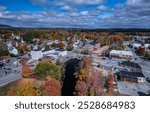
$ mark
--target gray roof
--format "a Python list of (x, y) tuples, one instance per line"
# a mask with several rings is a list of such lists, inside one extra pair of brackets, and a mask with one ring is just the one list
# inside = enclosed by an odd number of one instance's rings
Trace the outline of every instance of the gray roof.
[(14, 49), (14, 47), (9, 47), (8, 49), (9, 51), (13, 51)]
[(139, 64), (132, 62), (128, 61), (124, 61), (119, 64), (124, 65), (128, 67), (137, 68), (141, 69), (141, 66), (140, 68)]
[(142, 72), (131, 72), (125, 71), (121, 71), (117, 73), (116, 72), (117, 76), (119, 76), (131, 78), (144, 77), (145, 77)]

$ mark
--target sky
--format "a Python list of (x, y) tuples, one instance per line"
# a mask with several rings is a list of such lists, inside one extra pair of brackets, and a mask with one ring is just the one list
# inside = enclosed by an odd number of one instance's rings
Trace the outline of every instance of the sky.
[(90, 29), (97, 28), (150, 28), (150, 0), (0, 0), (0, 24), (4, 24), (9, 25), (15, 27), (45, 28), (92, 28)]

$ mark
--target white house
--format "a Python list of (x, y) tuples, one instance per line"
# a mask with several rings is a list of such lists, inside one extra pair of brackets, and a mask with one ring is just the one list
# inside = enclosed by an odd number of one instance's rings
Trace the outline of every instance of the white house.
[(133, 48), (138, 48), (142, 46), (140, 43), (133, 43)]
[(31, 58), (34, 60), (38, 60), (42, 58), (43, 56), (43, 55), (42, 51), (31, 51)]
[(115, 50), (111, 50), (110, 53), (110, 57), (113, 58), (125, 59), (132, 60), (133, 59), (133, 55), (132, 52), (128, 51)]
[(57, 50), (55, 51), (59, 54), (57, 55), (62, 57), (66, 55), (67, 55), (67, 51), (65, 50)]
[(38, 45), (34, 45), (33, 50), (37, 50), (38, 49)]
[(16, 48), (12, 46), (13, 47), (8, 47), (8, 49), (9, 53), (14, 55), (18, 55), (18, 50)]
[[(49, 56), (56, 59), (59, 57), (63, 57), (63, 56), (67, 55), (67, 51), (65, 50), (55, 49), (57, 50), (46, 51), (48, 52), (44, 53), (45, 56)], [(50, 54), (45, 54), (48, 53)]]
[(11, 41), (10, 40), (7, 44), (7, 46), (8, 48), (13, 46)]
[(46, 55), (55, 53), (55, 50), (53, 49), (51, 50), (45, 50), (41, 52), (43, 52), (43, 56), (44, 54), (46, 57)]
[(144, 46), (147, 50), (148, 47), (150, 47), (150, 44), (144, 44)]

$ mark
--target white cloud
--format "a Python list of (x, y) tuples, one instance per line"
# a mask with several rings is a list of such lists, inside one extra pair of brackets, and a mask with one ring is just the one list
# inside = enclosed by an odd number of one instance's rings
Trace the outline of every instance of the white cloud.
[(150, 7), (150, 1), (148, 0), (127, 0), (127, 4), (130, 6), (141, 7), (148, 7), (146, 6)]
[(90, 13), (87, 11), (81, 11), (80, 14), (84, 16), (86, 16)]
[[(54, 2), (50, 4), (50, 0), (31, 0), (33, 4), (40, 5), (49, 5), (53, 7), (49, 9), (45, 9), (37, 12), (8, 12), (4, 6), (0, 6), (0, 24), (8, 24), (13, 26), (26, 27), (64, 27), (72, 27), (81, 28), (79, 27), (86, 28), (101, 28), (108, 27), (106, 28), (112, 27), (110, 28), (117, 27), (123, 27), (146, 28), (150, 28), (149, 20), (150, 16), (150, 9), (147, 4), (150, 4), (146, 1), (150, 1), (148, 0), (125, 0), (128, 1), (122, 4), (117, 4), (115, 8), (111, 8), (113, 9), (107, 7), (102, 4), (105, 0), (53, 0)], [(94, 8), (89, 7), (86, 5), (92, 5), (94, 4), (97, 6)]]
[(46, 4), (48, 0), (29, 0), (33, 3), (31, 4), (37, 5), (41, 5)]
[(102, 3), (106, 0), (64, 0), (71, 3), (72, 3), (76, 5), (97, 5)]
[(108, 7), (104, 6), (105, 5), (102, 5), (98, 6), (98, 9), (103, 11), (108, 10)]
[(70, 12), (70, 16), (78, 16), (80, 15), (76, 12), (72, 12), (71, 14)]
[(60, 8), (63, 10), (71, 10), (71, 7), (67, 5), (64, 6)]

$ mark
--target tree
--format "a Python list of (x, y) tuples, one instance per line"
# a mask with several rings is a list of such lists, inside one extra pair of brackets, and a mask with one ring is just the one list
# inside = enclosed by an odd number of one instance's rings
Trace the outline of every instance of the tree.
[(3, 42), (0, 41), (0, 56), (7, 56), (9, 53), (7, 47), (7, 45)]
[(75, 73), (75, 77), (79, 80), (83, 80), (87, 77), (89, 73), (87, 69), (85, 68), (82, 69), (78, 72)]
[(56, 48), (59, 46), (55, 43), (52, 43), (51, 47)]
[(76, 93), (74, 93), (78, 96), (87, 96), (88, 94), (88, 87), (85, 81), (81, 81), (79, 79), (76, 83), (75, 89)]
[(7, 56), (9, 53), (7, 49), (5, 52), (5, 50), (0, 49), (0, 56)]
[(20, 82), (14, 87), (15, 86), (10, 87), (10, 88), (7, 93), (7, 95), (12, 96), (41, 96), (42, 94), (42, 92), (38, 89), (35, 87), (34, 86), (32, 82), (23, 82), (25, 83)]
[(25, 65), (22, 67), (21, 74), (23, 77), (29, 77), (31, 75), (31, 71), (28, 65)]
[(35, 71), (37, 75), (44, 79), (45, 79), (46, 76), (49, 75), (54, 78), (58, 80), (62, 79), (61, 78), (61, 74), (59, 66), (56, 65), (50, 62), (39, 62), (36, 67)]
[(92, 65), (92, 59), (90, 58), (83, 58), (82, 61), (84, 65), (83, 66), (88, 69), (90, 69)]
[(86, 96), (84, 95), (89, 96), (87, 95), (92, 96), (97, 96), (101, 94), (103, 90), (104, 84), (104, 80), (102, 74), (103, 73), (97, 72), (94, 70), (92, 70), (88, 76), (83, 80), (81, 81), (82, 80), (78, 80), (76, 83), (75, 90), (75, 94), (79, 96)]
[(103, 90), (104, 81), (103, 76), (101, 72), (98, 72), (93, 69), (92, 69), (90, 73), (89, 72), (89, 76), (85, 79), (86, 84), (87, 82), (88, 90), (88, 95), (93, 96), (99, 95)]
[(68, 45), (67, 47), (67, 51), (71, 51), (75, 48), (71, 45)]
[(27, 31), (23, 36), (23, 40), (27, 42), (28, 43), (33, 43), (33, 38), (36, 38), (34, 36), (34, 32), (32, 31)]
[(111, 76), (110, 74), (107, 80), (107, 86), (109, 91), (113, 91), (115, 87), (114, 88), (115, 77), (112, 73)]
[(19, 43), (18, 46), (19, 47), (17, 47), (21, 54), (28, 50), (27, 45), (26, 43), (23, 44)]
[(47, 95), (52, 96), (60, 96), (61, 94), (61, 85), (59, 81), (52, 78), (50, 80), (46, 81), (44, 88), (47, 94)]
[(65, 45), (64, 45), (62, 41), (58, 43), (58, 47), (61, 49), (63, 49)]

